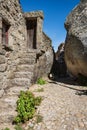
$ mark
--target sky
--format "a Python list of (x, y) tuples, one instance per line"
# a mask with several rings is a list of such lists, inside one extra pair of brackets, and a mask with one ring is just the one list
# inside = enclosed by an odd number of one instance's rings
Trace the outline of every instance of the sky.
[(64, 27), (64, 23), (66, 19), (66, 18), (71, 11), (80, 1), (81, 0), (20, 0), (23, 11), (26, 12), (41, 10), (44, 12), (44, 18), (43, 27), (43, 31), (50, 37), (52, 41), (52, 45), (55, 51), (56, 51), (60, 43), (64, 42), (66, 37), (66, 31)]

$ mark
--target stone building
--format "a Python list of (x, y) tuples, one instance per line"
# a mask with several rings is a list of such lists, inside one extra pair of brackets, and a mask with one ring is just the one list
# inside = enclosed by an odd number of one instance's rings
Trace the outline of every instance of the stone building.
[(43, 19), (44, 19), (43, 12), (41, 11), (27, 13), (23, 13), (20, 5), (20, 1), (18, 0), (0, 0), (0, 97), (4, 96), (3, 95), (3, 94), (8, 93), (8, 95), (11, 91), (11, 94), (16, 92), (16, 93), (20, 91), (20, 90), (24, 90), (26, 89), (40, 77), (48, 74), (49, 73), (53, 63), (53, 53), (51, 43), (51, 39), (42, 31)]

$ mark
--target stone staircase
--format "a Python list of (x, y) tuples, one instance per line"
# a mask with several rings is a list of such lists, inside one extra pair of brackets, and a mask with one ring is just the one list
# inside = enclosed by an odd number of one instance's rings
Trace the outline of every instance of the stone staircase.
[(29, 86), (32, 84), (33, 80), (34, 71), (36, 60), (36, 51), (32, 50), (31, 50), (26, 51), (28, 52), (24, 51), (19, 54), (19, 62), (14, 73), (14, 75), (12, 79), (9, 79), (8, 84), (8, 88), (10, 89), (7, 89), (12, 91), (12, 87), (13, 89), (14, 91), (14, 87), (20, 89), (18, 90), (22, 89), (20, 90), (24, 89), (22, 90), (29, 89)]
[(16, 102), (18, 98), (18, 96), (21, 90), (26, 91), (32, 83), (33, 81), (34, 71), (36, 60), (36, 51), (32, 50), (28, 50), (27, 52), (25, 51), (21, 52), (18, 57), (19, 61), (17, 67), (16, 65), (16, 69), (13, 73), (13, 76), (9, 79), (8, 80), (7, 85), (7, 89), (6, 87), (5, 93), (3, 97), (3, 98), (0, 99), (0, 124), (5, 123), (3, 122), (7, 123), (11, 123), (14, 117), (17, 114), (15, 110), (16, 110)]

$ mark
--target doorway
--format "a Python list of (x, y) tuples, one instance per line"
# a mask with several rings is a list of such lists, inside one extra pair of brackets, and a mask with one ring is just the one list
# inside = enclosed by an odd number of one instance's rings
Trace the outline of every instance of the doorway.
[(36, 35), (37, 31), (36, 33), (37, 25), (37, 20), (33, 19), (35, 20), (27, 20), (27, 47), (31, 49), (36, 49)]

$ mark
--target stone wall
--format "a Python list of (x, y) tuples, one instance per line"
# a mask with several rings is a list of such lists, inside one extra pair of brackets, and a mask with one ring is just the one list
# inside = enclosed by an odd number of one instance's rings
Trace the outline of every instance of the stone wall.
[[(22, 11), (18, 0), (8, 0), (10, 1), (6, 0), (7, 1), (2, 0), (1, 2), (0, 0), (0, 80), (1, 78), (0, 83), (0, 89), (1, 95), (0, 95), (1, 97), (4, 91), (8, 86), (7, 84), (9, 77), (11, 77), (16, 68), (19, 58), (18, 60), (19, 51), (23, 50), (26, 46), (26, 28), (25, 19), (24, 19)], [(9, 24), (10, 27), (8, 31), (8, 43), (7, 45), (2, 43), (3, 42), (2, 39), (2, 35), (3, 21), (7, 23), (5, 24)]]
[[(17, 51), (25, 46), (26, 36), (26, 28), (25, 19), (24, 19), (22, 11), (19, 3), (18, 0), (12, 0), (6, 1), (2, 0), (0, 3), (0, 16), (2, 20), (0, 21), (4, 20), (5, 21), (9, 24), (10, 24), (9, 33), (9, 46), (13, 47), (12, 48), (12, 49)], [(2, 29), (2, 25), (1, 24), (0, 26)], [(0, 23), (2, 24), (2, 22)]]
[[(24, 89), (26, 89), (40, 77), (49, 73), (53, 62), (53, 54), (52, 49), (50, 37), (49, 39), (47, 35), (42, 32), (43, 20), (44, 16), (42, 11), (33, 12), (27, 13), (23, 13), (20, 5), (19, 0), (5, 0), (7, 1), (1, 0), (0, 3), (0, 80), (0, 97), (2, 97), (4, 93), (12, 93), (16, 92), (15, 95), (19, 90)], [(35, 18), (37, 21), (36, 40), (36, 49), (31, 49), (27, 47), (27, 31), (26, 18), (30, 19)], [(3, 20), (8, 26), (9, 24), (8, 35), (8, 44), (3, 44), (2, 37), (3, 33)], [(17, 87), (19, 87), (19, 88), (17, 91)]]
[(52, 44), (51, 46), (52, 42), (51, 40), (43, 31), (42, 41), (41, 45), (38, 47), (38, 51), (39, 50), (37, 54), (37, 61), (35, 73), (35, 77), (39, 77), (37, 78), (48, 75), (50, 73), (53, 63), (53, 53)]

